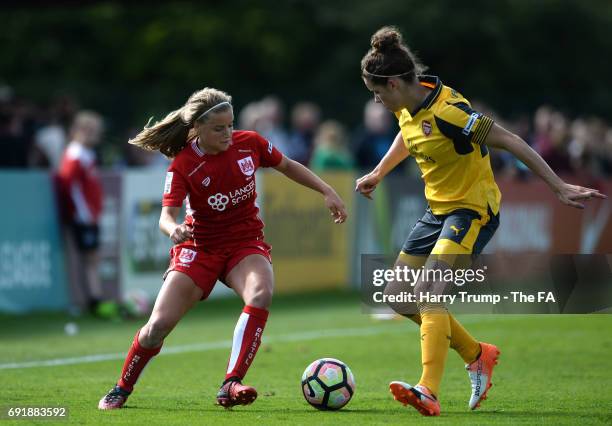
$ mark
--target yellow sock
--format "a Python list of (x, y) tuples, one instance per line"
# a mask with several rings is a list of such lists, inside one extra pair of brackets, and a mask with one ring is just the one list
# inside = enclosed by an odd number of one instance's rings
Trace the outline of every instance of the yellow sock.
[[(451, 332), (450, 348), (454, 349), (462, 358), (466, 364), (474, 362), (480, 353), (481, 348), (479, 342), (473, 338), (465, 328), (449, 313), (450, 327)], [(417, 314), (407, 317), (420, 326), (422, 322), (420, 314)]]
[(451, 336), (449, 313), (439, 310), (432, 312), (425, 311), (421, 313), (422, 322), (420, 331), (421, 339), (421, 350), (423, 371), (419, 384), (427, 387), (434, 395), (438, 396)]
[(449, 314), (451, 333), (451, 338), (450, 347), (458, 353), (467, 364), (474, 362), (480, 354), (481, 348), (479, 342), (472, 337), (469, 333), (453, 316)]

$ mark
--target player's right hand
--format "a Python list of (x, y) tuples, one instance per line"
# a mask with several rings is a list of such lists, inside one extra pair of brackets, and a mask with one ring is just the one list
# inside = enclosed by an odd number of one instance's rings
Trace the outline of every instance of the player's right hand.
[(188, 240), (193, 239), (193, 227), (190, 225), (182, 223), (184, 224), (177, 225), (174, 229), (170, 236), (170, 238), (174, 244), (179, 244)]
[(368, 199), (372, 199), (372, 193), (376, 188), (376, 187), (380, 182), (381, 179), (373, 172), (372, 172), (356, 180), (356, 184), (355, 191), (358, 192)]

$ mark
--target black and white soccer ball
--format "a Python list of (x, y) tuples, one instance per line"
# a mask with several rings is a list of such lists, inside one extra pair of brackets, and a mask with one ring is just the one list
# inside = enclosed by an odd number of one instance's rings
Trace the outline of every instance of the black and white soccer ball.
[(322, 358), (311, 363), (304, 371), (301, 382), (303, 394), (307, 402), (314, 407), (321, 410), (337, 410), (345, 406), (351, 399), (355, 391), (355, 382), (353, 374), (347, 365), (341, 361), (333, 358)]

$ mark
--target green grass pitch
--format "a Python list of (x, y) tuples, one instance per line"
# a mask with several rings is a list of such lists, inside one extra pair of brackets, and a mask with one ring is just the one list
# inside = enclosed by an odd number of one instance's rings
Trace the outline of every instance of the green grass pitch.
[[(120, 356), (126, 352), (140, 321), (114, 323), (88, 318), (76, 319), (81, 331), (73, 337), (64, 334), (64, 324), (72, 319), (59, 314), (0, 318), (0, 404), (3, 408), (29, 406), (67, 406), (70, 417), (63, 421), (38, 420), (37, 424), (161, 424), (165, 425), (222, 424), (308, 425), (433, 424), (612, 424), (612, 315), (463, 316), (459, 318), (478, 339), (498, 345), (502, 353), (493, 380), (494, 385), (481, 409), (471, 412), (467, 407), (470, 390), (468, 378), (459, 356), (450, 350), (441, 391), (442, 414), (440, 418), (424, 418), (410, 407), (404, 407), (393, 400), (388, 391), (388, 382), (396, 379), (415, 383), (420, 375), (420, 349), (416, 325), (406, 320), (376, 322), (362, 312), (357, 295), (347, 293), (276, 297), (258, 356), (245, 381), (258, 389), (259, 397), (253, 405), (226, 410), (213, 404), (227, 362), (232, 331), (241, 308), (238, 299), (205, 301), (187, 315), (165, 342), (164, 352), (149, 364), (124, 409), (108, 412), (97, 411), (98, 400), (116, 382), (122, 362), (121, 358), (57, 366), (6, 368), (8, 364), (105, 354)], [(320, 412), (307, 405), (301, 393), (300, 380), (304, 368), (313, 360), (325, 356), (335, 357), (347, 363), (354, 373), (357, 385), (354, 399), (339, 412)], [(26, 424), (21, 421), (1, 421), (6, 424)]]

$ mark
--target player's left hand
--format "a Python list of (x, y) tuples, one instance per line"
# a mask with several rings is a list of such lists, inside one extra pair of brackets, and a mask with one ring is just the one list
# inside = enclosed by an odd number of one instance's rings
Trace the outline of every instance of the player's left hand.
[(581, 200), (589, 200), (593, 198), (607, 199), (607, 196), (594, 189), (563, 183), (560, 188), (558, 188), (556, 192), (560, 201), (567, 205), (584, 210), (584, 204), (580, 203)]
[(330, 211), (335, 223), (339, 224), (344, 223), (347, 217), (348, 216), (343, 202), (335, 191), (332, 190), (324, 194), (325, 205)]

